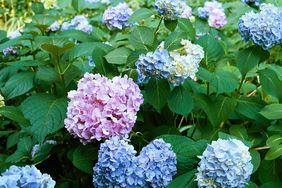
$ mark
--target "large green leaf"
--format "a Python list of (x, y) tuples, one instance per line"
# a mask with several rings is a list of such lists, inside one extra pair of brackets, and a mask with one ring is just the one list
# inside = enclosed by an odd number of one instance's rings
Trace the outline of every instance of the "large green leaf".
[(154, 39), (154, 33), (153, 29), (146, 27), (141, 27), (137, 26), (130, 34), (129, 39), (130, 44), (136, 49), (140, 49), (140, 50), (144, 49), (148, 51), (150, 51), (150, 47), (153, 45)]
[(199, 106), (204, 110), (213, 126), (217, 127), (221, 123), (228, 119), (231, 113), (234, 112), (235, 108), (236, 108), (237, 102), (236, 100), (228, 97), (220, 96), (213, 96), (215, 95), (210, 96), (198, 95), (196, 98), (198, 105)]
[(145, 8), (141, 8), (141, 9), (136, 10), (131, 16), (128, 20), (129, 23), (133, 23), (138, 22), (143, 19), (149, 18), (150, 16), (154, 14), (154, 11), (150, 9)]
[(282, 104), (270, 104), (272, 105), (268, 105), (263, 108), (260, 112), (261, 115), (268, 119), (273, 120), (278, 119), (282, 119)]
[(253, 165), (253, 173), (259, 168), (261, 160), (260, 153), (258, 151), (254, 150), (250, 150), (250, 152), (252, 159), (251, 161)]
[(169, 85), (166, 80), (163, 80), (151, 79), (148, 84), (145, 88), (145, 92), (144, 95), (145, 101), (152, 105), (154, 107), (155, 107), (158, 112), (162, 111), (161, 110), (167, 102), (168, 99), (170, 95), (170, 89)]
[(170, 98), (169, 97), (168, 105), (171, 110), (176, 113), (179, 114), (186, 116), (192, 111), (193, 107), (193, 98), (192, 98), (190, 93), (182, 86), (178, 86), (180, 87), (176, 87), (172, 92), (172, 94)]
[(24, 101), (21, 105), (21, 109), (25, 117), (30, 121), (32, 126), (31, 130), (35, 137), (39, 142), (43, 142), (46, 136), (55, 132), (60, 129), (64, 126), (64, 119), (66, 115), (67, 102), (65, 98), (57, 98), (51, 95), (47, 94), (35, 94)]
[(171, 144), (173, 150), (176, 154), (177, 158), (177, 171), (179, 175), (185, 173), (190, 170), (194, 169), (197, 165), (199, 161), (199, 160), (198, 156), (201, 155), (207, 146), (207, 141), (203, 140), (200, 140), (196, 142), (188, 138), (188, 137), (176, 135), (163, 135), (159, 137), (165, 140), (165, 142), (166, 142)]
[(282, 143), (281, 145), (277, 145), (270, 148), (268, 152), (266, 153), (265, 160), (273, 160), (277, 158), (282, 156)]
[(248, 72), (252, 69), (259, 63), (260, 59), (260, 57), (258, 53), (257, 52), (256, 48), (252, 47), (250, 47), (239, 51), (238, 56), (237, 54), (236, 62), (237, 66), (239, 69), (243, 77), (245, 77)]
[(98, 149), (95, 147), (91, 145), (86, 145), (88, 146), (79, 146), (74, 150), (72, 158), (73, 165), (79, 169), (84, 172), (92, 175), (93, 173), (93, 167), (95, 163), (95, 160), (97, 160), (98, 153)]
[(182, 31), (186, 33), (187, 33), (187, 36), (188, 34), (190, 40), (194, 41), (196, 37), (196, 33), (192, 23), (191, 23), (189, 19), (180, 18), (178, 21), (178, 23), (177, 27)]
[(187, 33), (183, 32), (182, 32), (177, 31), (173, 32), (166, 38), (165, 43), (165, 48), (169, 50), (169, 51), (174, 50), (178, 48), (182, 47), (182, 45), (180, 43), (182, 39), (187, 39)]
[(129, 56), (131, 52), (128, 48), (124, 47), (119, 47), (121, 48), (118, 48), (108, 53), (105, 57), (108, 62), (108, 63), (113, 64), (122, 65), (127, 63), (128, 56)]
[(191, 170), (193, 171), (190, 171), (186, 173), (175, 178), (168, 186), (168, 188), (197, 188), (197, 183), (194, 178), (195, 176), (196, 170)]
[(20, 139), (17, 145), (17, 150), (11, 155), (6, 159), (6, 162), (9, 162), (16, 163), (24, 159), (28, 159), (30, 156), (31, 151), (33, 146), (33, 142), (30, 137), (25, 137)]
[(25, 126), (29, 126), (30, 124), (25, 118), (22, 113), (20, 109), (14, 106), (5, 106), (0, 108), (0, 114), (20, 124), (21, 125)]
[(267, 69), (261, 70), (259, 71), (259, 75), (262, 87), (265, 92), (270, 95), (277, 98), (277, 99), (282, 100), (282, 81), (278, 78), (277, 73), (273, 70), (269, 69), (265, 68)]
[(204, 36), (203, 36), (196, 42), (204, 48), (205, 53), (205, 57), (204, 57), (206, 64), (213, 62), (215, 62), (219, 60), (224, 54), (224, 52), (223, 48), (219, 42), (215, 39), (210, 36), (206, 35)]
[(24, 94), (34, 87), (34, 73), (32, 72), (22, 72), (14, 75), (6, 82), (5, 86), (1, 89), (4, 95), (7, 100), (21, 95)]
[(269, 137), (266, 142), (266, 145), (272, 147), (277, 146), (282, 143), (282, 136), (280, 135), (272, 135), (274, 136)]

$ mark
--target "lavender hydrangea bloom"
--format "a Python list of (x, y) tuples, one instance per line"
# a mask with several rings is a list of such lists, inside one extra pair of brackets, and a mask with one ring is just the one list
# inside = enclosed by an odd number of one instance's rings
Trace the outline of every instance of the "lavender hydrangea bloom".
[(163, 42), (155, 52), (150, 52), (146, 54), (141, 54), (136, 64), (138, 75), (138, 82), (142, 84), (147, 83), (151, 77), (155, 77), (159, 79), (167, 79), (172, 84), (176, 86), (182, 84), (185, 79), (189, 78), (194, 79), (195, 75), (198, 70), (199, 64), (204, 56), (204, 52), (202, 47), (198, 45), (193, 44), (187, 40), (182, 40), (181, 43), (183, 47), (170, 52), (164, 49)]
[(243, 2), (245, 4), (259, 6), (261, 2), (259, 1), (261, 0), (241, 0), (241, 2)]
[(20, 30), (15, 30), (15, 31), (8, 33), (7, 37), (10, 39), (14, 39), (20, 36), (21, 36)]
[(141, 150), (140, 154), (137, 158), (138, 166), (144, 170), (144, 173), (145, 179), (151, 187), (156, 188), (163, 188), (167, 186), (172, 180), (173, 176), (175, 175), (177, 171), (176, 164), (176, 155), (173, 151), (170, 144), (166, 143), (163, 139), (155, 139), (155, 140)]
[(87, 19), (84, 15), (79, 15), (75, 16), (70, 22), (64, 22), (62, 25), (62, 26), (61, 30), (63, 31), (67, 30), (72, 29), (83, 31), (87, 33), (91, 33), (92, 31), (92, 27), (89, 23)]
[(71, 91), (67, 94), (70, 101), (68, 105), (67, 116), (64, 122), (67, 129), (73, 136), (80, 138), (80, 141), (85, 144), (95, 140), (100, 140), (103, 138), (109, 138), (113, 136), (128, 134), (133, 127), (137, 117), (136, 116), (140, 106), (143, 102), (143, 98), (139, 87), (134, 83), (132, 79), (126, 76), (122, 77), (115, 77), (111, 80), (99, 74), (86, 73), (83, 78), (79, 81), (77, 90)]
[(282, 8), (280, 7), (275, 7), (274, 5), (268, 4), (262, 4), (260, 7), (261, 12), (257, 13), (251, 12), (247, 13), (240, 18), (239, 21), (238, 26), (239, 32), (242, 37), (245, 41), (251, 41), (257, 45), (261, 45), (264, 49), (268, 49), (278, 44), (282, 44)]
[(0, 177), (0, 187), (17, 188), (54, 188), (56, 183), (48, 174), (43, 174), (34, 166), (26, 166), (22, 167), (12, 166), (4, 172), (2, 174)]
[(110, 0), (85, 0), (85, 2), (93, 4), (98, 3), (106, 4), (110, 4)]
[(239, 188), (243, 188), (247, 185), (251, 175), (253, 168), (251, 161), (251, 156), (248, 150), (249, 148), (240, 141), (235, 139), (226, 140), (220, 139), (212, 142), (206, 149), (203, 154), (200, 158), (201, 160), (197, 169), (196, 179), (200, 188), (206, 187)]
[(17, 55), (18, 52), (17, 47), (9, 47), (4, 49), (3, 48), (3, 52), (2, 50), (4, 56), (15, 55)]
[(209, 26), (216, 28), (220, 28), (227, 24), (227, 18), (224, 12), (224, 7), (223, 9), (222, 3), (215, 1), (207, 1), (206, 3), (205, 1), (204, 7), (200, 7), (197, 9), (198, 15), (200, 18), (204, 19), (208, 19), (208, 22)]
[(100, 188), (107, 188), (122, 187), (131, 188), (142, 187), (146, 187), (145, 181), (143, 177), (143, 173), (142, 169), (137, 166), (136, 159), (135, 157), (136, 153), (133, 146), (128, 144), (128, 139), (122, 139), (118, 137), (113, 137), (109, 140), (108, 140), (101, 144), (98, 157), (98, 163), (94, 166), (93, 171), (94, 171), (93, 178), (93, 182), (95, 187)]
[(132, 9), (130, 9), (126, 3), (119, 3), (118, 5), (114, 7), (110, 7), (104, 12), (103, 17), (103, 21), (109, 29), (111, 29), (116, 28), (121, 30), (128, 27), (132, 27), (134, 25), (128, 23), (128, 20), (133, 13)]
[(192, 9), (182, 0), (155, 0), (154, 4), (153, 5), (160, 15), (163, 15), (165, 20), (174, 20), (178, 18), (178, 17), (185, 18), (190, 18), (192, 15)]

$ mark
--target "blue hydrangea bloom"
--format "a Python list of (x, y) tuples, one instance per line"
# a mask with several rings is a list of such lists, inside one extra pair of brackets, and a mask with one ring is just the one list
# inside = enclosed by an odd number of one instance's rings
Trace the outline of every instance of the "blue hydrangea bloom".
[(198, 171), (196, 174), (197, 179), (199, 188), (210, 187), (233, 188), (244, 188), (248, 184), (253, 168), (251, 161), (251, 156), (249, 152), (249, 148), (243, 144), (240, 140), (234, 139), (227, 140), (219, 139), (217, 141), (213, 141), (205, 150), (200, 158), (201, 160), (197, 169)]
[(199, 18), (206, 19), (208, 18), (209, 14), (209, 12), (207, 8), (203, 7), (199, 7), (197, 10), (197, 14)]
[(88, 56), (87, 59), (88, 57), (88, 63), (90, 67), (95, 67), (95, 64), (93, 59), (92, 56)]
[(54, 32), (59, 30), (60, 29), (60, 25), (58, 21), (55, 21), (55, 22), (51, 24), (49, 28), (48, 27), (49, 30)]
[(2, 50), (4, 56), (15, 55), (17, 55), (18, 52), (17, 47), (9, 47), (4, 49), (3, 48), (3, 52)]
[(260, 0), (241, 0), (241, 2), (243, 2), (245, 4), (259, 6), (260, 4)]
[(242, 37), (246, 42), (251, 41), (257, 45), (261, 45), (264, 49), (268, 49), (278, 44), (282, 44), (282, 7), (275, 7), (274, 5), (268, 4), (262, 4), (260, 7), (260, 12), (258, 13), (251, 12), (247, 13), (240, 18), (239, 21), (238, 26), (239, 32)]
[(70, 22), (64, 22), (62, 25), (62, 26), (61, 30), (63, 31), (67, 30), (72, 29), (83, 31), (87, 33), (91, 33), (92, 31), (92, 27), (89, 23), (87, 19), (84, 15), (79, 15), (75, 16)]
[(132, 27), (134, 25), (128, 23), (128, 20), (133, 13), (133, 10), (129, 8), (129, 6), (125, 3), (119, 3), (118, 5), (114, 7), (110, 7), (104, 12), (103, 17), (103, 21), (109, 29), (111, 29), (116, 28), (121, 30), (128, 27)]
[(181, 16), (181, 15), (183, 12), (183, 8), (185, 4), (182, 0), (155, 0), (154, 4), (153, 5), (160, 15), (163, 15), (165, 20), (174, 20)]
[(146, 54), (141, 54), (137, 62), (135, 63), (137, 68), (138, 78), (138, 84), (144, 84), (149, 81), (150, 77), (154, 77), (158, 79), (166, 79), (175, 86), (177, 86), (183, 83), (185, 79), (189, 78), (194, 79), (196, 74), (198, 70), (199, 64), (204, 56), (204, 52), (202, 47), (198, 45), (193, 44), (188, 40), (182, 40), (181, 43), (183, 47), (170, 52), (164, 48), (163, 43), (159, 45), (158, 49), (154, 52), (150, 52)]
[(0, 187), (9, 188), (54, 188), (56, 182), (47, 174), (43, 174), (34, 166), (26, 166), (22, 167), (12, 166), (4, 172), (2, 174), (0, 177)]
[(135, 156), (136, 152), (133, 146), (128, 144), (128, 140), (117, 137), (113, 137), (109, 140), (108, 140), (101, 144), (98, 157), (98, 163), (94, 166), (93, 171), (94, 169), (93, 180), (94, 186), (98, 188), (107, 188), (124, 187), (128, 188), (145, 187), (145, 182), (143, 177), (143, 173), (142, 169), (138, 167), (136, 161)]
[(162, 139), (155, 139), (149, 144), (141, 150), (140, 154), (137, 158), (139, 168), (140, 166), (144, 171), (145, 180), (149, 183), (149, 187), (158, 188), (163, 188), (167, 186), (172, 180), (173, 176), (175, 175), (177, 171), (176, 164), (177, 163), (176, 159), (176, 155), (173, 151), (171, 145), (167, 143)]
[(106, 4), (110, 4), (110, 0), (85, 0), (85, 2), (93, 4), (98, 3)]

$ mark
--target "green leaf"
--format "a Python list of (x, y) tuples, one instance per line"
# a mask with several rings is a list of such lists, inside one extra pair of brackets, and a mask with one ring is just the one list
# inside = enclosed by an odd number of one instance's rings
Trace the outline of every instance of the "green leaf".
[(189, 19), (180, 18), (179, 20), (178, 18), (178, 26), (180, 30), (186, 33), (187, 33), (187, 36), (188, 34), (190, 40), (194, 41), (196, 38), (196, 32), (194, 28), (192, 23), (191, 23)]
[(186, 39), (187, 37), (187, 33), (181, 32), (175, 32), (177, 31), (173, 32), (169, 35), (165, 41), (165, 48), (170, 51), (174, 50), (178, 48), (182, 47), (182, 45), (180, 43), (182, 39)]
[(256, 172), (260, 165), (261, 160), (260, 153), (258, 151), (254, 150), (250, 150), (250, 152), (252, 159), (251, 161), (253, 165), (253, 173)]
[(108, 62), (108, 63), (113, 64), (122, 65), (127, 63), (127, 59), (131, 52), (128, 48), (124, 47), (119, 47), (121, 48), (118, 48), (108, 53), (105, 57)]
[(24, 159), (28, 159), (30, 156), (31, 151), (33, 146), (33, 143), (31, 139), (32, 138), (26, 137), (20, 139), (17, 145), (17, 150), (11, 155), (6, 159), (6, 162), (9, 162), (16, 163)]
[(164, 20), (164, 24), (168, 30), (169, 29), (172, 33), (174, 31), (177, 26), (178, 22), (177, 20)]
[(259, 188), (255, 183), (251, 182), (249, 182), (246, 188)]
[(229, 130), (230, 134), (239, 138), (246, 140), (248, 139), (248, 135), (247, 130), (244, 125), (232, 125)]
[(52, 149), (55, 145), (56, 144), (52, 144), (44, 143), (45, 144), (41, 144), (39, 147), (39, 149), (36, 153), (32, 159), (35, 163), (38, 163), (44, 160), (50, 156), (51, 155), (50, 153)]
[[(260, 182), (280, 181), (281, 176), (282, 172), (282, 163), (277, 160), (270, 160), (272, 161), (267, 160), (263, 160), (260, 165), (259, 170), (258, 168), (259, 178)], [(273, 187), (268, 187), (271, 188)]]
[(36, 66), (45, 65), (49, 63), (45, 61), (31, 60), (20, 60), (22, 61), (10, 62), (4, 63), (7, 65), (12, 66), (25, 67)]
[(271, 147), (267, 153), (266, 152), (265, 160), (273, 160), (277, 158), (282, 156), (282, 145), (277, 145), (272, 147)]
[(272, 105), (268, 105), (263, 108), (259, 113), (266, 118), (271, 120), (282, 119), (282, 104), (270, 104)]
[(163, 80), (151, 79), (145, 88), (145, 92), (144, 95), (145, 101), (152, 105), (159, 113), (161, 110), (167, 102), (168, 99), (170, 95), (170, 89), (169, 85), (166, 80)]
[(190, 94), (183, 86), (178, 86), (180, 87), (176, 87), (172, 92), (172, 94), (169, 99), (168, 104), (169, 108), (174, 112), (181, 115), (188, 116), (188, 114), (192, 111), (193, 107), (193, 99)]
[(280, 182), (268, 182), (264, 184), (259, 188), (281, 188), (282, 187), (282, 183)]
[(72, 161), (74, 166), (84, 172), (92, 175), (93, 173), (93, 167), (95, 163), (95, 159), (96, 161), (98, 157), (98, 149), (95, 147), (90, 145), (84, 146), (79, 145), (74, 151), (73, 154), (73, 159)]
[(260, 60), (260, 57), (258, 53), (257, 52), (256, 48), (252, 47), (250, 47), (239, 51), (238, 56), (237, 54), (236, 62), (237, 66), (239, 69), (243, 77), (245, 77), (248, 72), (256, 66), (257, 66)]
[(51, 83), (54, 82), (58, 81), (60, 79), (60, 75), (58, 74), (54, 68), (47, 66), (40, 66), (38, 69), (37, 73), (36, 71), (36, 78), (40, 80), (46, 81)]
[(191, 170), (193, 171), (190, 171), (184, 174), (179, 176), (174, 179), (173, 180), (168, 186), (168, 188), (197, 188), (197, 183), (194, 179), (194, 175), (195, 177), (196, 170)]
[(154, 11), (150, 9), (145, 8), (141, 8), (141, 9), (136, 10), (131, 16), (128, 20), (128, 23), (132, 23), (139, 22), (140, 20), (148, 18), (154, 14)]
[(4, 95), (6, 100), (11, 99), (13, 98), (21, 95), (24, 94), (34, 87), (34, 81), (33, 83), (34, 77), (34, 73), (32, 72), (21, 72), (14, 75), (7, 81), (5, 85), (2, 89), (2, 91)]
[(0, 108), (0, 114), (20, 124), (21, 125), (25, 126), (29, 126), (30, 124), (25, 118), (22, 113), (20, 109), (14, 106), (5, 106)]
[(66, 115), (67, 102), (65, 98), (57, 98), (51, 95), (47, 94), (35, 94), (24, 101), (21, 105), (21, 109), (25, 117), (30, 121), (32, 126), (31, 129), (35, 137), (39, 142), (43, 142), (46, 136), (55, 132), (60, 129), (64, 126), (64, 119)]
[(279, 79), (276, 72), (273, 70), (269, 69), (259, 70), (259, 75), (262, 87), (265, 92), (270, 95), (277, 98), (277, 99), (282, 100), (282, 81), (280, 80)]
[(93, 38), (92, 36), (85, 32), (79, 30), (71, 29), (69, 30), (67, 30), (60, 33), (59, 36), (60, 36), (64, 38), (69, 38), (82, 42), (94, 42), (98, 39)]
[(159, 137), (165, 140), (164, 141), (171, 144), (173, 150), (176, 154), (177, 158), (177, 170), (178, 174), (182, 174), (188, 172), (186, 171), (192, 170), (196, 167), (199, 161), (199, 160), (198, 156), (202, 154), (202, 153), (206, 148), (208, 143), (204, 140), (200, 140), (196, 142), (188, 138), (188, 137), (176, 135), (163, 135)]
[(138, 50), (139, 48), (140, 50), (144, 49), (148, 51), (150, 51), (150, 46), (151, 48), (154, 42), (154, 33), (153, 29), (146, 27), (137, 26), (132, 32), (131, 31), (129, 38), (129, 42), (134, 48)]
[(223, 48), (219, 42), (210, 36), (206, 35), (204, 36), (202, 36), (197, 42), (197, 44), (201, 45), (204, 48), (205, 54), (204, 58), (207, 65), (209, 63), (218, 61), (224, 54), (224, 52)]
[(274, 136), (269, 137), (266, 142), (266, 145), (272, 147), (277, 146), (282, 143), (282, 136), (280, 135), (272, 135)]
[(198, 95), (196, 98), (198, 105), (199, 106), (204, 110), (213, 126), (216, 127), (220, 125), (220, 123), (221, 123), (228, 119), (231, 113), (234, 112), (235, 109), (237, 104), (237, 101), (233, 99), (228, 97), (220, 96), (217, 97), (213, 95), (211, 96)]

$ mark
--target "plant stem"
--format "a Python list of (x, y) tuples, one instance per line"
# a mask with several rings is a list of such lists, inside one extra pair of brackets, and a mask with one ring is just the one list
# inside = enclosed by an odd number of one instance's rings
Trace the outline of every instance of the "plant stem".
[(258, 147), (253, 149), (257, 151), (270, 149), (270, 147), (268, 146), (264, 146), (262, 147)]
[(154, 33), (155, 37), (156, 36), (160, 28), (160, 26), (164, 18), (163, 16), (162, 16), (156, 29)]

